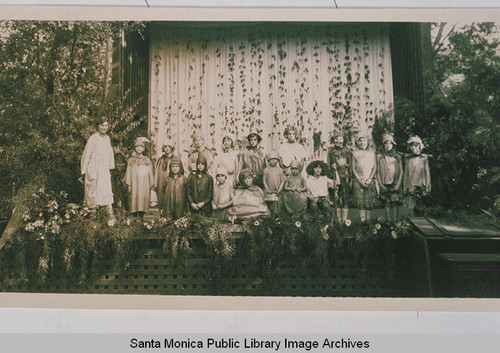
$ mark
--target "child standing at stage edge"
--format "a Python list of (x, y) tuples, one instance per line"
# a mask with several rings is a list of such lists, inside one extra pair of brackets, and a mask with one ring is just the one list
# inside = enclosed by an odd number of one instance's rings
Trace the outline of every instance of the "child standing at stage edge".
[(401, 154), (394, 149), (395, 142), (392, 134), (385, 134), (383, 137), (383, 143), (382, 152), (377, 157), (377, 172), (380, 190), (380, 197), (385, 206), (386, 215), (389, 221), (397, 221), (399, 217), (399, 207), (401, 186), (403, 174)]
[(408, 196), (408, 207), (413, 210), (416, 215), (420, 215), (422, 211), (422, 198), (430, 193), (431, 189), (431, 182), (429, 164), (427, 155), (421, 153), (421, 151), (424, 147), (422, 141), (418, 136), (411, 137), (411, 138), (406, 142), (411, 153), (406, 156), (403, 183), (403, 193)]
[(224, 168), (220, 167), (216, 169), (216, 182), (214, 187), (214, 191), (212, 204), (213, 214), (212, 212), (213, 217), (220, 221), (224, 221), (228, 220), (228, 211), (233, 202), (234, 192), (233, 186), (233, 182), (228, 180), (228, 171)]
[(165, 207), (165, 205), (162, 205), (162, 201), (166, 200), (165, 196), (163, 193), (165, 190), (165, 183), (171, 172), (170, 169), (170, 163), (174, 156), (174, 151), (175, 149), (172, 143), (166, 143), (162, 148), (163, 153), (158, 160), (156, 164), (155, 171), (155, 182), (158, 201), (158, 205), (160, 213), (163, 217), (162, 211)]
[(368, 138), (366, 134), (359, 134), (356, 138), (356, 145), (358, 149), (352, 152), (353, 159), (352, 162), (352, 173), (354, 177), (353, 184), (353, 201), (358, 208), (361, 222), (369, 222), (371, 217), (371, 210), (375, 201), (376, 193), (376, 188), (374, 179), (376, 172), (376, 156), (373, 150), (368, 149)]
[(127, 186), (130, 197), (129, 205), (131, 213), (142, 218), (149, 208), (150, 202), (151, 190), (154, 189), (154, 182), (152, 162), (147, 156), (143, 155), (145, 148), (145, 144), (150, 142), (146, 137), (140, 137), (135, 140), (135, 151), (132, 156), (128, 161), (124, 181)]
[(335, 190), (335, 181), (327, 177), (328, 171), (328, 166), (323, 161), (317, 160), (309, 164), (306, 169), (308, 176), (306, 180), (308, 188), (309, 196), (308, 194), (310, 208), (312, 214), (317, 215), (320, 211), (328, 217), (330, 217), (333, 213), (329, 198), (329, 189)]
[(307, 205), (307, 192), (308, 190), (305, 178), (301, 175), (302, 167), (298, 160), (292, 160), (290, 164), (290, 175), (286, 178), (282, 194), (283, 201), (285, 210), (291, 215), (296, 215), (305, 212)]
[(348, 208), (350, 200), (352, 188), (352, 172), (351, 168), (352, 160), (352, 153), (350, 149), (344, 146), (344, 138), (342, 132), (335, 132), (332, 136), (330, 142), (334, 145), (328, 149), (327, 163), (334, 173), (335, 171), (339, 178), (335, 181), (339, 182), (336, 200), (336, 211), (338, 222), (345, 222), (348, 217), (349, 208)]
[(282, 169), (279, 164), (280, 158), (279, 154), (275, 151), (271, 151), (267, 158), (267, 166), (264, 170), (263, 185), (264, 185), (265, 199), (271, 212), (274, 214), (278, 214), (281, 212), (282, 204), (279, 194), (283, 188), (285, 180), (285, 175)]
[(159, 199), (160, 210), (160, 214), (168, 220), (175, 220), (184, 216), (187, 211), (187, 203), (186, 180), (183, 165), (180, 159), (174, 156), (169, 163), (169, 175), (163, 185), (165, 188), (157, 193), (163, 197)]
[(190, 210), (193, 213), (197, 213), (210, 218), (212, 211), (213, 185), (213, 178), (207, 174), (208, 163), (207, 160), (203, 154), (199, 154), (196, 161), (196, 172), (191, 174), (188, 178), (187, 182), (187, 194)]

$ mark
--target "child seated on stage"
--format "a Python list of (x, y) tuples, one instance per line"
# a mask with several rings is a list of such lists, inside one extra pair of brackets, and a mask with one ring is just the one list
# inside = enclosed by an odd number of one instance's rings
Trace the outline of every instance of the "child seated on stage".
[(253, 170), (249, 168), (244, 168), (239, 176), (239, 184), (235, 192), (233, 200), (233, 205), (229, 211), (230, 214), (238, 218), (243, 218), (243, 219), (269, 215), (269, 210), (264, 199), (265, 196), (263, 190), (254, 184), (255, 180), (255, 174)]
[(282, 194), (283, 201), (285, 210), (291, 215), (299, 214), (305, 212), (307, 205), (307, 192), (308, 190), (305, 178), (301, 174), (302, 167), (300, 162), (297, 160), (292, 160), (290, 164), (290, 175), (286, 178)]
[(214, 192), (212, 204), (212, 210), (213, 208), (212, 216), (220, 221), (227, 221), (229, 216), (228, 211), (230, 207), (233, 203), (234, 191), (231, 180), (230, 182), (228, 178), (228, 173), (226, 169), (220, 167), (216, 169), (216, 182), (214, 186)]
[(319, 160), (315, 160), (308, 165), (306, 169), (308, 176), (306, 180), (309, 192), (308, 196), (311, 213), (316, 215), (320, 211), (329, 216), (333, 216), (333, 209), (329, 197), (329, 189), (335, 189), (336, 187), (335, 181), (327, 177), (328, 171), (328, 166), (323, 162)]
[(265, 196), (265, 200), (267, 203), (270, 210), (273, 214), (278, 214), (281, 212), (282, 204), (281, 200), (279, 196), (281, 191), (283, 188), (285, 180), (285, 175), (283, 170), (279, 164), (280, 158), (279, 154), (275, 151), (271, 151), (267, 158), (267, 162), (268, 166), (264, 170), (264, 176), (263, 180)]

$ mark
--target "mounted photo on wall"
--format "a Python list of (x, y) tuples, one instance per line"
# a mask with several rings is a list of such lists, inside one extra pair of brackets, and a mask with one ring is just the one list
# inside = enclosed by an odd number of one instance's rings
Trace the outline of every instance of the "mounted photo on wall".
[(0, 292), (342, 297), (500, 297), (500, 240), (499, 87), (499, 31), (496, 23), (352, 22), (189, 22), (1, 21), (0, 29)]

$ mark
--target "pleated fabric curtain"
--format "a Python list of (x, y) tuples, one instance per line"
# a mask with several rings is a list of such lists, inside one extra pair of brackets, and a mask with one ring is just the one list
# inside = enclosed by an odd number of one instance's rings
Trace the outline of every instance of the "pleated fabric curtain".
[(151, 61), (150, 132), (158, 153), (165, 141), (174, 142), (177, 154), (190, 148), (192, 134), (196, 131), (204, 133), (207, 147), (220, 148), (222, 135), (227, 131), (243, 140), (249, 132), (256, 131), (263, 137), (263, 146), (267, 152), (278, 147), (284, 141), (283, 132), (286, 125), (297, 126), (311, 159), (313, 155), (313, 134), (321, 132), (322, 148), (316, 151), (316, 157), (324, 157), (330, 134), (334, 129), (368, 131), (376, 116), (390, 109), (393, 102), (391, 63), (388, 26), (382, 23), (312, 24), (180, 24), (152, 24), (150, 52)]

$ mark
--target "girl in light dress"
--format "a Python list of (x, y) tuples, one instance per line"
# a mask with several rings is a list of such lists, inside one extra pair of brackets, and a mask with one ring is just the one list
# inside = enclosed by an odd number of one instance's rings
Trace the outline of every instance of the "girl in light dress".
[(234, 191), (233, 187), (233, 183), (228, 179), (228, 174), (226, 168), (217, 168), (215, 173), (216, 177), (216, 182), (214, 186), (214, 191), (212, 205), (213, 212), (212, 215), (215, 218), (220, 221), (224, 221), (228, 220), (229, 213), (228, 212), (233, 203)]
[(290, 163), (294, 160), (298, 160), (303, 167), (307, 156), (305, 149), (297, 140), (298, 136), (297, 129), (293, 126), (287, 126), (284, 132), (284, 136), (286, 140), (280, 147), (278, 152), (281, 157), (282, 161), (282, 166), (287, 176), (289, 173)]
[(283, 189), (282, 196), (285, 210), (291, 215), (295, 215), (303, 213), (307, 208), (307, 195), (308, 189), (305, 178), (301, 175), (302, 167), (298, 160), (292, 160), (290, 163), (290, 175), (287, 176)]
[(229, 134), (225, 134), (222, 139), (222, 145), (221, 150), (215, 158), (214, 163), (215, 169), (220, 168), (224, 168), (227, 172), (227, 182), (233, 186), (237, 182), (236, 177), (238, 151), (235, 150), (235, 138)]
[(396, 144), (392, 135), (386, 133), (383, 137), (383, 143), (382, 152), (377, 157), (377, 178), (379, 182), (380, 194), (380, 198), (384, 204), (387, 218), (390, 221), (397, 221), (399, 218), (399, 206), (402, 180), (403, 174), (402, 159), (400, 153), (396, 151), (394, 147)]
[(264, 170), (263, 182), (265, 195), (265, 199), (271, 212), (274, 214), (280, 214), (282, 207), (282, 202), (280, 196), (280, 194), (283, 188), (286, 178), (282, 168), (279, 166), (280, 158), (279, 154), (275, 151), (271, 151), (267, 158), (267, 166)]
[(353, 202), (359, 209), (359, 213), (361, 222), (369, 222), (371, 217), (371, 210), (374, 204), (377, 194), (375, 180), (374, 180), (376, 173), (376, 156), (374, 151), (368, 148), (368, 136), (365, 134), (358, 134), (356, 138), (356, 145), (358, 149), (353, 151), (352, 156), (352, 173), (354, 177), (353, 182)]
[(154, 189), (154, 185), (153, 168), (151, 160), (143, 154), (145, 150), (145, 144), (150, 142), (146, 137), (140, 137), (135, 140), (135, 152), (128, 161), (124, 181), (128, 188), (130, 201), (129, 204), (131, 213), (142, 218), (149, 208), (150, 204), (151, 190)]

